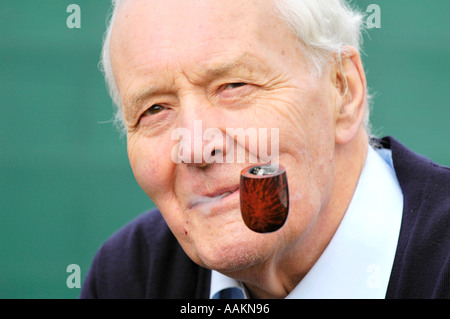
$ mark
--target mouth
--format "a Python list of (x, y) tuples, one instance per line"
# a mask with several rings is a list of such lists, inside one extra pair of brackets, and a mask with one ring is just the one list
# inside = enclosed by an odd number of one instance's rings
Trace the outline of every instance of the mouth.
[(191, 210), (192, 209), (202, 206), (213, 206), (225, 204), (230, 201), (232, 201), (237, 197), (239, 197), (240, 190), (238, 185), (224, 189), (215, 191), (215, 192), (205, 195), (194, 195), (194, 198), (190, 202), (189, 206)]

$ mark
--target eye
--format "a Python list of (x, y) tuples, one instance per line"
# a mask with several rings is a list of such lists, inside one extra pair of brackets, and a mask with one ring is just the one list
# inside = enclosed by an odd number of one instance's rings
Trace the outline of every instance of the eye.
[(166, 108), (160, 105), (156, 104), (154, 105), (153, 105), (144, 112), (142, 116), (154, 115), (160, 112)]
[(243, 86), (247, 85), (247, 83), (241, 82), (238, 82), (234, 83), (229, 83), (223, 86), (223, 89), (226, 90), (238, 88)]

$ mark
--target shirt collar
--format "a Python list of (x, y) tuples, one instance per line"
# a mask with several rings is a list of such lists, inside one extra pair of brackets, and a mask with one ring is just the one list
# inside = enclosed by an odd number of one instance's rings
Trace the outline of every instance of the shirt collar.
[[(384, 298), (389, 280), (397, 245), (403, 208), (403, 196), (393, 168), (391, 152), (383, 149), (378, 152), (369, 146), (367, 158), (352, 199), (347, 211), (339, 227), (330, 243), (314, 266), (287, 297), (292, 299), (309, 298)], [(246, 294), (245, 285), (213, 270), (211, 282), (211, 296), (223, 289), (233, 287), (241, 288)]]

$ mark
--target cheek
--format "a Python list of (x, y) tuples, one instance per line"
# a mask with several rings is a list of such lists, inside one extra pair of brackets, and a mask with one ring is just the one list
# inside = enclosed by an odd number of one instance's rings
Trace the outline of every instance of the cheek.
[(133, 137), (134, 136), (128, 138), (127, 147), (130, 164), (135, 177), (138, 183), (147, 195), (154, 201), (156, 201), (160, 195), (168, 191), (171, 183), (171, 176), (174, 164), (172, 163), (170, 155), (170, 143), (155, 143), (154, 139), (139, 136)]

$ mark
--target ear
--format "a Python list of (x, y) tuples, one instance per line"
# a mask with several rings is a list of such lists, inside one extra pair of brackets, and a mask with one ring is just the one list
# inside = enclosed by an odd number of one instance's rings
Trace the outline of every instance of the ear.
[(367, 86), (366, 79), (360, 55), (354, 47), (345, 46), (340, 54), (336, 59), (336, 72), (333, 72), (334, 80), (336, 91), (335, 130), (335, 140), (337, 144), (346, 144), (353, 140), (361, 128), (366, 110), (367, 92)]

